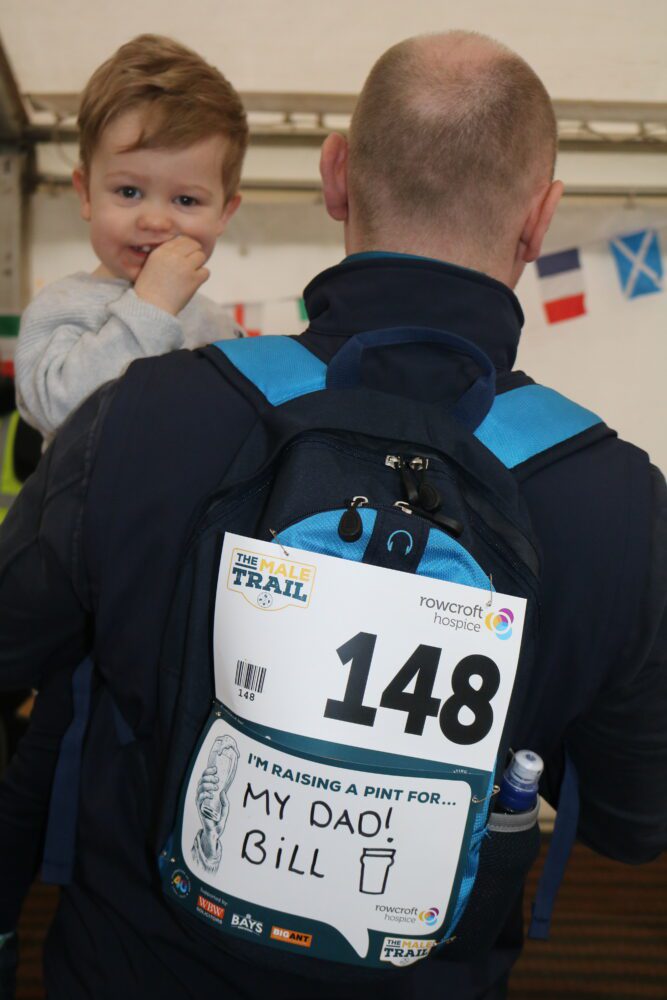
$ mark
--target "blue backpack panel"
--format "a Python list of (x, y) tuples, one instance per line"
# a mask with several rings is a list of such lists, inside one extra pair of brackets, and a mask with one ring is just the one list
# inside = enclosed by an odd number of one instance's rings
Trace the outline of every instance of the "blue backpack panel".
[[(275, 967), (298, 964), (306, 975), (325, 975), (331, 963), (378, 975), (429, 956), (455, 960), (475, 958), (492, 947), (538, 850), (537, 810), (515, 818), (492, 813), (494, 790), (505, 763), (535, 661), (540, 599), (538, 551), (520, 495), (520, 477), (536, 465), (609, 432), (597, 417), (546, 388), (527, 383), (496, 396), (494, 366), (477, 347), (454, 335), (427, 329), (395, 329), (361, 334), (347, 341), (327, 366), (296, 340), (280, 337), (224, 342), (203, 351), (225, 380), (254, 404), (258, 421), (216, 494), (207, 498), (191, 535), (177, 584), (164, 643), (160, 677), (160, 728), (167, 758), (157, 841), (163, 893), (187, 927), (219, 947)], [(446, 760), (420, 759), (331, 738), (311, 727), (309, 734), (251, 721), (237, 706), (267, 697), (267, 665), (239, 659), (233, 679), (234, 703), (216, 686), (213, 641), (222, 550), (230, 535), (277, 544), (286, 555), (281, 578), (237, 567), (235, 582), (251, 587), (251, 598), (268, 609), (276, 595), (306, 599), (288, 565), (293, 549), (471, 589), (471, 602), (440, 609), (444, 649), (448, 633), (473, 619), (501, 640), (511, 622), (492, 598), (499, 592), (527, 602), (518, 667), (494, 767), (454, 769)], [(247, 807), (280, 809), (284, 788), (312, 789), (311, 825), (324, 826), (333, 819), (324, 774), (339, 776), (384, 776), (386, 784), (441, 782), (468, 795), (460, 856), (451, 859), (451, 892), (440, 898), (438, 885), (416, 905), (382, 901), (409, 853), (415, 865), (424, 837), (416, 823), (406, 852), (357, 828), (350, 809), (339, 812), (340, 837), (357, 837), (362, 864), (325, 881), (317, 851), (299, 855), (284, 836), (271, 845), (257, 824), (236, 841), (227, 820)], [(451, 743), (470, 746), (490, 731), (499, 670), (490, 657), (467, 657), (455, 667), (449, 697), (433, 697), (440, 652), (414, 636), (414, 654), (402, 664), (372, 708), (364, 699), (375, 639), (362, 631), (337, 650), (341, 669), (349, 671), (343, 697), (331, 695), (323, 706), (324, 715), (367, 729), (379, 712), (396, 712), (412, 735), (438, 725)], [(358, 384), (365, 351), (407, 342), (437, 343), (472, 360), (481, 373), (452, 408), (400, 397)], [(374, 915), (360, 946), (328, 914), (347, 878), (357, 880), (360, 904), (375, 895)], [(244, 896), (236, 875), (245, 866), (260, 867), (279, 894), (260, 898), (253, 887)], [(295, 886), (310, 878), (322, 898), (311, 913), (300, 913)], [(442, 860), (426, 853), (418, 862), (424, 878)], [(267, 779), (265, 791), (248, 779), (248, 761)], [(375, 811), (389, 831), (390, 805)], [(299, 689), (290, 692), (298, 711)]]

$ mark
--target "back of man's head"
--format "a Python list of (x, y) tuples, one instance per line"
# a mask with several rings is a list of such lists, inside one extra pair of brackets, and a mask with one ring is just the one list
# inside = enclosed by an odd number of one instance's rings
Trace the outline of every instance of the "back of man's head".
[(487, 258), (510, 247), (519, 234), (522, 210), (534, 192), (548, 185), (553, 175), (557, 138), (555, 117), (549, 96), (535, 72), (515, 53), (487, 37), (463, 31), (409, 39), (392, 47), (374, 64), (357, 103), (350, 130), (349, 185), (361, 250), (382, 245), (425, 252), (430, 248), (451, 244), (468, 248), (471, 266), (482, 266)]

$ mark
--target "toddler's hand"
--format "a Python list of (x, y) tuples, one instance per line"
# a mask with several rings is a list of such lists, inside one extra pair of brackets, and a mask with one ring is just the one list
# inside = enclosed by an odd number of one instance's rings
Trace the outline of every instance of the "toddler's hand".
[(208, 279), (210, 273), (204, 266), (205, 256), (199, 243), (187, 236), (179, 236), (167, 241), (150, 253), (134, 285), (134, 291), (142, 299), (175, 316), (185, 307), (199, 287)]

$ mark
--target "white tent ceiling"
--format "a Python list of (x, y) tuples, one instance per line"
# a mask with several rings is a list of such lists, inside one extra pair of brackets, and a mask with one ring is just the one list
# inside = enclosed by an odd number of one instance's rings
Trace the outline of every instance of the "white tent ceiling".
[(123, 42), (144, 30), (169, 34), (194, 47), (221, 68), (240, 90), (356, 93), (372, 61), (387, 46), (408, 35), (451, 28), (477, 29), (508, 43), (532, 63), (555, 98), (667, 102), (667, 63), (664, 46), (667, 35), (667, 4), (661, 0), (561, 0), (556, 4), (548, 0), (470, 0), (465, 4), (451, 0), (299, 0), (195, 0), (171, 5), (159, 0), (3, 0), (0, 6), (0, 30), (22, 91), (79, 91), (94, 68)]
[(569, 194), (667, 197), (667, 60), (663, 52), (667, 30), (666, 0), (561, 0), (557, 6), (548, 0), (471, 0), (465, 7), (450, 0), (336, 0), (247, 0), (241, 5), (224, 0), (193, 0), (187, 5), (165, 5), (163, 0), (117, 0), (112, 4), (95, 0), (1, 0), (0, 35), (17, 88), (24, 97), (32, 129), (23, 136), (46, 141), (38, 146), (37, 179), (66, 183), (76, 156), (75, 112), (77, 96), (93, 69), (121, 44), (142, 31), (159, 31), (189, 44), (222, 69), (242, 93), (250, 108), (273, 109), (273, 115), (251, 114), (252, 140), (244, 174), (245, 191), (278, 192), (282, 198), (319, 189), (317, 148), (327, 130), (345, 126), (349, 117), (332, 113), (351, 105), (373, 60), (392, 42), (411, 34), (457, 27), (483, 31), (504, 41), (526, 57), (542, 77), (556, 102), (561, 139), (558, 169)]
[[(0, 35), (20, 93), (37, 97), (27, 104), (32, 123), (47, 126), (46, 141), (53, 141), (52, 125), (59, 124), (55, 137), (60, 146), (76, 138), (72, 122), (58, 112), (35, 112), (35, 107), (76, 107), (76, 97), (93, 69), (122, 43), (142, 31), (159, 31), (189, 44), (222, 69), (243, 94), (262, 92), (254, 107), (265, 108), (270, 100), (283, 112), (265, 124), (254, 118), (252, 144), (245, 171), (245, 188), (313, 190), (318, 185), (316, 147), (326, 130), (342, 125), (333, 114), (338, 95), (348, 95), (350, 104), (373, 60), (391, 43), (411, 34), (457, 27), (487, 32), (512, 46), (533, 64), (557, 102), (563, 154), (558, 167), (569, 192), (663, 195), (667, 192), (667, 63), (663, 45), (667, 32), (667, 4), (662, 0), (561, 0), (557, 6), (548, 0), (472, 0), (464, 7), (449, 0), (336, 0), (247, 0), (241, 5), (224, 0), (192, 0), (188, 5), (168, 6), (161, 0), (116, 0), (112, 5), (95, 0), (3, 0), (0, 6)], [(66, 176), (75, 148), (63, 150), (44, 150), (38, 161), (42, 177)], [(599, 152), (590, 153), (590, 142), (601, 136), (607, 137), (596, 148), (609, 153), (601, 170)], [(319, 114), (299, 115), (305, 104), (314, 105)], [(633, 153), (625, 156), (622, 145), (631, 139)]]

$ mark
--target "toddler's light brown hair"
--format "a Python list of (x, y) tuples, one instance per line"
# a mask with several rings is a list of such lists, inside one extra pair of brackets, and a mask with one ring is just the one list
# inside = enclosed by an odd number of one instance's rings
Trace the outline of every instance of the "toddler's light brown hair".
[(143, 33), (122, 46), (94, 72), (83, 92), (78, 117), (80, 133), (80, 157), (84, 173), (89, 175), (91, 158), (104, 130), (118, 115), (139, 108), (146, 108), (141, 133), (132, 149), (155, 148), (183, 148), (214, 135), (220, 135), (227, 140), (223, 166), (223, 185), (226, 203), (235, 195), (239, 187), (242, 164), (248, 141), (248, 128), (246, 114), (238, 94), (223, 74), (190, 49), (167, 37)]

